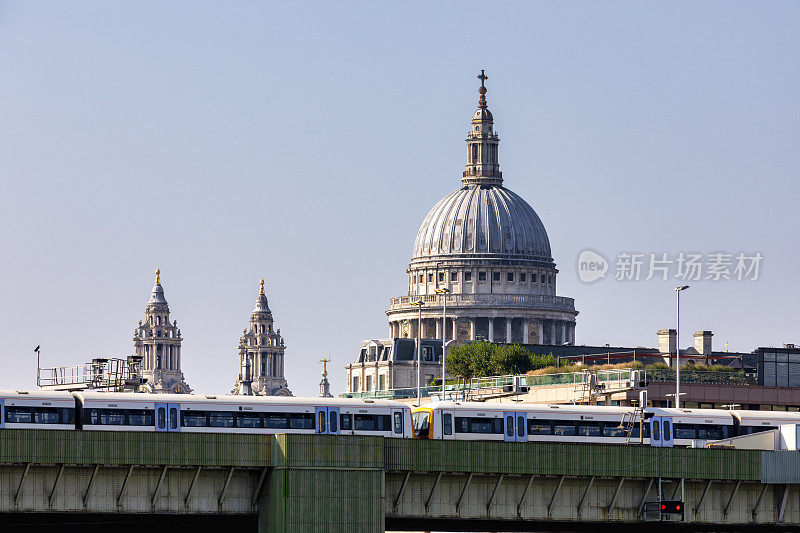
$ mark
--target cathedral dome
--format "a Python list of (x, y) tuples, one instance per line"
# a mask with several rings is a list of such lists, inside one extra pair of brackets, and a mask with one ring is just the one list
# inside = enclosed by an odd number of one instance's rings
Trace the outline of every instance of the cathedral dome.
[(550, 243), (543, 223), (530, 205), (518, 195), (505, 187), (493, 185), (466, 185), (443, 198), (430, 211), (419, 229), (414, 246), (413, 260), (424, 260), (446, 256), (474, 257), (479, 256), (502, 256), (507, 259), (547, 262), (552, 263)]

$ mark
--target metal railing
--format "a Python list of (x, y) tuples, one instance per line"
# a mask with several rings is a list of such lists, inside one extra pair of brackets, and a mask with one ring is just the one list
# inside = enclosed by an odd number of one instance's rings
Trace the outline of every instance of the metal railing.
[(141, 356), (131, 356), (126, 359), (110, 358), (94, 358), (92, 362), (74, 366), (47, 368), (38, 369), (37, 384), (41, 390), (84, 390), (88, 389), (113, 391), (134, 390), (146, 381), (140, 377), (140, 368)]
[[(589, 388), (589, 376), (593, 375), (599, 391), (620, 389), (635, 388), (642, 384), (657, 382), (662, 383), (675, 383), (675, 371), (668, 369), (613, 369), (609, 370), (590, 370), (579, 372), (533, 375), (510, 375), (473, 378), (461, 381), (449, 380), (446, 385), (446, 395), (462, 399), (479, 398), (489, 395), (518, 393), (525, 389), (556, 386), (570, 386), (576, 391)], [(711, 371), (700, 371), (681, 369), (681, 383), (692, 383), (734, 385), (758, 385), (755, 376), (747, 374), (742, 371), (727, 372)], [(417, 391), (415, 387), (354, 393), (344, 393), (341, 397), (397, 399), (416, 397)], [(441, 385), (421, 387), (422, 396), (441, 395)]]
[[(687, 383), (731, 385), (757, 385), (757, 380), (756, 376), (752, 374), (748, 374), (743, 371), (724, 372), (714, 371), (705, 371), (689, 370), (683, 367), (681, 370), (681, 383)], [(676, 374), (674, 370), (670, 369), (655, 369), (646, 371), (649, 382), (670, 382), (674, 383)]]

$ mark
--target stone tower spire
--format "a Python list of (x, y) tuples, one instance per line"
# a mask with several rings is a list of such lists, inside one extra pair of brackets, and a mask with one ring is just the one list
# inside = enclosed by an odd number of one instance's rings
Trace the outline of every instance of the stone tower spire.
[(479, 95), (478, 108), (473, 116), (471, 130), (466, 140), (468, 149), (468, 157), (466, 169), (463, 173), (462, 183), (466, 185), (476, 184), (481, 185), (501, 185), (503, 180), (499, 166), (498, 153), (499, 138), (493, 129), (493, 116), (487, 107), (485, 82), (488, 77), (482, 69), (478, 77), (481, 81), (481, 86), (478, 91)]
[(141, 388), (143, 392), (160, 393), (190, 393), (191, 389), (186, 383), (181, 368), (181, 333), (176, 321), (170, 324), (169, 317), (169, 308), (160, 279), (160, 270), (156, 269), (156, 280), (146, 307), (144, 321), (140, 320), (133, 337), (135, 353), (142, 357), (142, 375), (147, 381)]
[(275, 331), (273, 316), (269, 307), (264, 285), (264, 279), (261, 278), (259, 292), (255, 306), (251, 314), (249, 329), (244, 329), (238, 348), (240, 373), (233, 390), (234, 394), (246, 394), (280, 396), (291, 396), (284, 374), (284, 359), (285, 345), (279, 329)]
[(322, 377), (320, 384), (320, 390), (319, 397), (325, 398), (329, 398), (334, 396), (330, 393), (330, 384), (328, 380), (327, 363), (331, 360), (324, 358), (318, 362), (320, 362), (323, 364)]

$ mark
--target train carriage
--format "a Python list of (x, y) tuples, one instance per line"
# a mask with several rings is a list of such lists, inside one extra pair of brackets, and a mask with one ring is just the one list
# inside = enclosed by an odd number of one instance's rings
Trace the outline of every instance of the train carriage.
[(11, 429), (75, 429), (76, 411), (75, 400), (69, 392), (44, 391), (26, 391), (0, 390), (0, 429), (6, 428)]
[(721, 410), (646, 408), (642, 418), (630, 407), (498, 403), (454, 402), (445, 401), (431, 403), (413, 410), (414, 437), (426, 439), (491, 440), (514, 442), (540, 441), (611, 444), (640, 443), (656, 447), (693, 446), (698, 441), (723, 439), (736, 434), (734, 419), (729, 412)]
[(737, 429), (737, 435), (746, 435), (775, 429), (784, 424), (796, 424), (800, 423), (800, 413), (796, 412), (778, 411), (731, 410)]
[(397, 438), (411, 437), (410, 409), (402, 403), (386, 400), (249, 396), (156, 395), (125, 393), (81, 392), (74, 395), (79, 400), (80, 428), (89, 431), (110, 431), (119, 430), (212, 433), (252, 433), (257, 434), (300, 433), (373, 435)]

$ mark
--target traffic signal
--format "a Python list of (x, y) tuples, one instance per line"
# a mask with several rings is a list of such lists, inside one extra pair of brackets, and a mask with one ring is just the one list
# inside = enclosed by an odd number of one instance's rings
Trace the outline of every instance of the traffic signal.
[(660, 508), (662, 514), (678, 514), (683, 516), (684, 512), (684, 502), (677, 500), (662, 500)]

